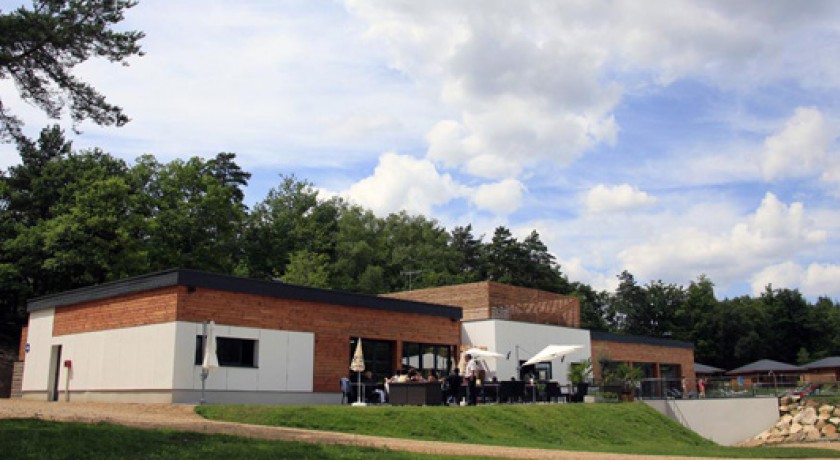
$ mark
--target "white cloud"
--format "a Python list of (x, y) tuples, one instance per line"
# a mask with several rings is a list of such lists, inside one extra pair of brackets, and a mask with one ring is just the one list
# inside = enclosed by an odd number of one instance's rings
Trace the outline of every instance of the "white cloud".
[(730, 279), (739, 277), (743, 280), (758, 268), (795, 255), (825, 242), (827, 235), (824, 230), (813, 228), (813, 224), (806, 217), (802, 203), (793, 203), (788, 206), (778, 200), (774, 194), (767, 193), (755, 213), (737, 223), (727, 232), (715, 234), (692, 227), (679, 227), (664, 233), (647, 242), (629, 247), (617, 255), (623, 266), (641, 278), (690, 279), (701, 273), (706, 273), (713, 279), (717, 278)]
[(604, 213), (630, 210), (651, 205), (656, 202), (656, 198), (627, 184), (623, 184), (614, 186), (608, 186), (601, 184), (594, 187), (587, 192), (584, 200), (588, 213)]
[(829, 296), (840, 297), (840, 285), (837, 281), (840, 277), (840, 265), (811, 263), (805, 268), (791, 260), (766, 267), (752, 276), (750, 280), (753, 295), (760, 295), (768, 284), (776, 288), (785, 288), (798, 289), (806, 296), (815, 297), (825, 295)]
[(465, 189), (457, 183), (447, 174), (440, 174), (432, 162), (394, 153), (386, 153), (381, 156), (372, 176), (353, 184), (343, 195), (353, 202), (369, 208), (381, 215), (402, 210), (431, 216), (433, 207), (445, 204), (465, 193)]
[(488, 210), (496, 214), (508, 214), (518, 210), (522, 203), (522, 197), (525, 187), (522, 183), (514, 179), (506, 179), (499, 182), (495, 183), (481, 185), (476, 188), (472, 195), (472, 202), (480, 209)]
[(526, 188), (521, 182), (515, 179), (505, 179), (498, 182), (483, 184), (473, 187), (461, 184), (448, 174), (439, 172), (434, 163), (428, 160), (390, 152), (381, 155), (373, 174), (349, 186), (347, 190), (338, 194), (353, 202), (369, 208), (380, 215), (405, 210), (409, 212), (431, 215), (436, 207), (445, 205), (456, 199), (465, 198), (478, 210), (488, 211), (498, 216), (502, 216), (513, 212), (520, 208)]
[(765, 141), (762, 156), (762, 169), (765, 180), (771, 180), (779, 178), (805, 176), (811, 174), (824, 163), (827, 148), (836, 136), (829, 134), (821, 112), (815, 108), (805, 108), (799, 107), (786, 123), (784, 127), (780, 132), (769, 137)]

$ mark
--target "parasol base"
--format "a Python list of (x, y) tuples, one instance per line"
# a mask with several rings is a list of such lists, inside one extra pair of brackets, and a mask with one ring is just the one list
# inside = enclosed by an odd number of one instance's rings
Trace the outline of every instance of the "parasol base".
[(365, 402), (354, 402), (350, 405), (353, 406), (360, 407), (369, 405)]

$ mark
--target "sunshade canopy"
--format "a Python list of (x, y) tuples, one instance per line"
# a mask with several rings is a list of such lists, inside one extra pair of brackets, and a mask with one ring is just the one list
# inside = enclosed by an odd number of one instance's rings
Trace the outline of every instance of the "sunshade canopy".
[(525, 365), (530, 365), (542, 362), (551, 361), (571, 353), (584, 347), (578, 345), (549, 345), (523, 364)]
[(505, 358), (506, 355), (487, 350), (483, 350), (476, 348), (471, 348), (464, 352), (465, 355), (469, 354), (474, 358)]

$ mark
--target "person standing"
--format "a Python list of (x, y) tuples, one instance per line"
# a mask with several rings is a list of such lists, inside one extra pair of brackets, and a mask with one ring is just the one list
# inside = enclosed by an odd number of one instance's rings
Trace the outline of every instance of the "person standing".
[(467, 390), (468, 402), (469, 405), (477, 405), (477, 391), (476, 384), (478, 377), (479, 367), (475, 359), (470, 355), (468, 354), (465, 356), (467, 363), (465, 370), (468, 386)]
[(451, 402), (458, 406), (458, 398), (460, 391), (462, 380), (459, 370), (456, 366), (446, 378), (447, 390), (447, 398), (446, 402), (448, 406), (450, 402)]

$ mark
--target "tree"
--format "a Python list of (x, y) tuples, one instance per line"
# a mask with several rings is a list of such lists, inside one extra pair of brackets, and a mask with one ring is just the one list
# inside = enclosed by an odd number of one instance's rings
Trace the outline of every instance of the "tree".
[(73, 152), (58, 126), (43, 130), (37, 143), (24, 143), (21, 152), (22, 163), (9, 169), (8, 175), (0, 179), (0, 234), (0, 299), (4, 312), (14, 317), (27, 298), (121, 278), (147, 271), (147, 261), (141, 247), (143, 220), (137, 213), (138, 197), (126, 163), (98, 150)]
[(455, 227), (450, 233), (450, 247), (456, 251), (455, 260), (455, 272), (460, 278), (461, 282), (472, 282), (484, 279), (485, 268), (482, 263), (482, 245), (481, 238), (476, 239), (472, 233), (472, 224), (462, 227)]
[(290, 261), (285, 270), (285, 274), (281, 278), (283, 282), (296, 285), (321, 288), (329, 288), (329, 258), (327, 255), (314, 253), (307, 250), (301, 250), (291, 254)]
[[(75, 126), (87, 118), (98, 124), (122, 126), (129, 120), (120, 107), (110, 104), (93, 86), (73, 76), (74, 67), (93, 57), (101, 57), (127, 65), (126, 59), (135, 55), (142, 55), (138, 42), (143, 36), (142, 31), (116, 31), (111, 28), (123, 20), (125, 11), (137, 3), (131, 0), (34, 0), (31, 11), (21, 7), (9, 13), (0, 15), (0, 79), (13, 79), (23, 100), (40, 108), (51, 118), (58, 119), (66, 106)], [(23, 141), (22, 123), (0, 100), (0, 139)]]
[(232, 274), (242, 258), (239, 240), (247, 208), (242, 202), (242, 189), (246, 184), (251, 174), (243, 172), (235, 165), (232, 154), (221, 153), (209, 161), (194, 157), (186, 161), (177, 160), (162, 165), (152, 156), (142, 156), (131, 171), (141, 193), (143, 204), (138, 211), (147, 222), (146, 233), (143, 238), (149, 257), (151, 271), (177, 267), (199, 269)]
[(310, 182), (298, 179), (293, 175), (281, 177), (281, 182), (279, 186), (270, 190), (267, 197), (255, 206), (253, 210), (247, 218), (242, 243), (247, 261), (247, 276), (266, 279), (282, 277), (293, 253), (303, 250), (327, 256), (331, 261), (335, 250), (335, 241), (338, 228), (338, 216), (341, 203), (334, 200), (323, 201), (318, 198), (318, 192)]

